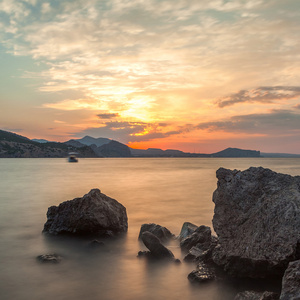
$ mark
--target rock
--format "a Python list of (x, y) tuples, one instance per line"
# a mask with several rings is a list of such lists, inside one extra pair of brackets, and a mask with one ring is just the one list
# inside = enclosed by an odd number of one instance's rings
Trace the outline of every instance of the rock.
[(43, 254), (45, 255), (41, 255), (37, 256), (37, 260), (40, 262), (45, 263), (59, 263), (62, 259), (62, 257), (56, 254)]
[(126, 232), (128, 228), (126, 209), (124, 206), (117, 201), (101, 193), (99, 189), (93, 189), (81, 198), (76, 198), (72, 200), (63, 202), (58, 206), (52, 206), (48, 208), (47, 217), (47, 222), (45, 223), (43, 232), (54, 235), (68, 233), (66, 234), (87, 235), (106, 235), (110, 236), (116, 234)]
[(199, 264), (196, 270), (192, 271), (188, 276), (189, 281), (193, 283), (201, 283), (214, 280), (216, 279), (216, 275), (213, 269), (208, 267), (205, 265)]
[(249, 291), (246, 291), (238, 293), (234, 299), (235, 300), (277, 300), (279, 299), (279, 295), (276, 293), (266, 291), (266, 292)]
[(289, 263), (288, 267), (285, 272), (284, 275), (282, 282), (282, 289), (280, 297), (280, 300), (299, 300), (300, 298), (300, 260), (299, 260)]
[(137, 256), (139, 257), (143, 257), (146, 256), (144, 257), (150, 256), (151, 256), (151, 255), (150, 251), (139, 251)]
[(181, 231), (178, 237), (180, 241), (181, 241), (191, 235), (198, 227), (198, 226), (193, 224), (189, 222), (185, 222), (182, 227)]
[(156, 258), (165, 258), (174, 259), (174, 256), (172, 252), (163, 245), (159, 239), (155, 235), (150, 232), (145, 231), (144, 233), (143, 231), (141, 238), (146, 247), (150, 250), (152, 256)]
[(265, 291), (262, 295), (260, 299), (261, 300), (279, 300), (279, 294), (273, 292)]
[(204, 251), (209, 249), (211, 245), (212, 241), (211, 231), (210, 227), (202, 225), (197, 228), (192, 234), (183, 239), (180, 243), (180, 247), (184, 250), (190, 250), (192, 247), (197, 245), (197, 247)]
[(100, 248), (104, 246), (105, 246), (104, 242), (96, 240), (91, 241), (88, 245), (89, 247), (93, 249)]
[(214, 262), (222, 267), (231, 275), (238, 277), (269, 277), (282, 276), (289, 262), (299, 258), (300, 230), (300, 220), (299, 216), (300, 210), (300, 177), (280, 174), (261, 167), (257, 168), (252, 167), (242, 172), (220, 168), (217, 172), (218, 186), (213, 195), (215, 206), (213, 221), (214, 229), (219, 239), (219, 246), (215, 248), (213, 255)]
[(174, 234), (173, 234), (165, 227), (159, 225), (157, 224), (152, 223), (148, 224), (144, 224), (142, 225), (140, 230), (139, 237), (137, 238), (141, 239), (143, 232), (147, 231), (150, 232), (160, 239), (161, 242), (165, 242), (172, 238), (174, 238)]
[(195, 246), (191, 248), (188, 253), (184, 258), (185, 261), (201, 261), (206, 262), (207, 259), (211, 257), (211, 252), (209, 249), (204, 251), (204, 250), (199, 249), (197, 246)]

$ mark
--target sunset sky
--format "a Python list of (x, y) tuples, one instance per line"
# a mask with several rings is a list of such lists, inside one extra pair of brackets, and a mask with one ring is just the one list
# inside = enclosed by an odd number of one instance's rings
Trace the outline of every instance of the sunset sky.
[(135, 148), (155, 147), (165, 149), (177, 149), (190, 152), (210, 153), (233, 147), (271, 152), (300, 153), (300, 0), (82, 0), (0, 0), (0, 86), (0, 129), (12, 131), (30, 138), (43, 138), (53, 141), (64, 141), (85, 136), (112, 138)]

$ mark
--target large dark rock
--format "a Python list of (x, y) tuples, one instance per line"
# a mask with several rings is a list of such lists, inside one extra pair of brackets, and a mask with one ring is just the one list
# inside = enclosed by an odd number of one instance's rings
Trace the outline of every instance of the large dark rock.
[(99, 189), (93, 189), (81, 198), (76, 198), (72, 200), (63, 202), (58, 206), (53, 206), (48, 208), (47, 217), (47, 222), (45, 223), (43, 232), (54, 235), (68, 233), (66, 234), (89, 235), (112, 235), (124, 232), (126, 232), (128, 227), (126, 209), (124, 206), (117, 201), (101, 193)]
[(298, 260), (293, 262), (289, 263), (288, 267), (285, 272), (282, 282), (282, 289), (280, 297), (280, 300), (299, 300), (300, 298), (300, 260)]
[(174, 259), (174, 257), (173, 253), (162, 244), (158, 237), (156, 237), (153, 233), (145, 231), (147, 232), (143, 232), (141, 238), (146, 247), (150, 250), (150, 253), (152, 257), (159, 258), (163, 258)]
[(142, 225), (140, 230), (139, 237), (137, 238), (141, 239), (143, 232), (147, 231), (150, 232), (160, 239), (161, 242), (165, 242), (169, 240), (174, 237), (174, 233), (173, 235), (167, 228), (157, 224), (151, 223), (147, 224), (144, 224)]
[(282, 276), (289, 262), (299, 258), (300, 226), (300, 177), (280, 174), (261, 167), (257, 168), (252, 167), (242, 172), (220, 168), (217, 172), (218, 186), (213, 195), (215, 206), (213, 221), (213, 225), (219, 239), (219, 244), (215, 249), (213, 255), (214, 262), (222, 266), (231, 275), (243, 277), (251, 277)]

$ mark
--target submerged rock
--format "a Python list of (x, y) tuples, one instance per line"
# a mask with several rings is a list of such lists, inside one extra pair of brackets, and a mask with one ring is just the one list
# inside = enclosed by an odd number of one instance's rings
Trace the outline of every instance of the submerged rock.
[(241, 277), (253, 277), (282, 276), (289, 262), (299, 258), (300, 228), (300, 177), (280, 174), (261, 167), (257, 168), (252, 167), (242, 172), (220, 168), (217, 172), (218, 186), (213, 195), (215, 206), (213, 221), (214, 229), (219, 239), (219, 244), (215, 249), (213, 255), (214, 262), (222, 267), (231, 275)]
[(143, 224), (141, 227), (138, 239), (141, 239), (142, 237), (143, 232), (147, 232), (146, 231), (150, 232), (160, 239), (161, 242), (165, 242), (172, 238), (174, 238), (174, 234), (171, 233), (167, 228), (157, 224), (151, 223), (149, 224)]
[[(145, 231), (147, 232), (143, 232), (141, 238), (146, 247), (150, 250), (150, 253), (152, 257), (159, 258), (163, 258), (174, 259), (174, 257), (173, 253), (162, 244), (158, 237), (156, 237), (153, 233)], [(146, 254), (143, 252), (139, 252), (139, 255)]]
[(57, 254), (43, 254), (45, 255), (41, 255), (37, 256), (37, 260), (40, 262), (45, 263), (59, 263), (62, 259), (62, 257)]
[(289, 263), (288, 267), (285, 272), (282, 282), (282, 289), (280, 297), (280, 300), (299, 300), (300, 298), (300, 260), (298, 260), (293, 262)]
[(88, 245), (89, 248), (96, 249), (101, 248), (105, 246), (104, 242), (100, 241), (99, 241), (95, 239), (96, 240), (91, 241)]
[(48, 208), (47, 217), (47, 222), (45, 223), (43, 232), (54, 235), (61, 234), (92, 235), (107, 235), (109, 236), (127, 231), (128, 227), (126, 209), (124, 206), (117, 201), (101, 193), (99, 189), (92, 189), (89, 193), (80, 198), (76, 198), (72, 200), (63, 202), (58, 206), (52, 206)]

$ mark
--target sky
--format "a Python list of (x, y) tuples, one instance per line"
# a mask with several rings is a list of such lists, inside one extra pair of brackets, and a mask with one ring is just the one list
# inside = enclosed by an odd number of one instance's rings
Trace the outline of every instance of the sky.
[(188, 152), (210, 153), (233, 147), (271, 152), (300, 153), (300, 0), (294, 0), (76, 0), (0, 0), (0, 129), (14, 132), (32, 138), (44, 138), (51, 141), (63, 141), (80, 138), (86, 135), (115, 139), (134, 148), (145, 149), (149, 148), (176, 149)]

